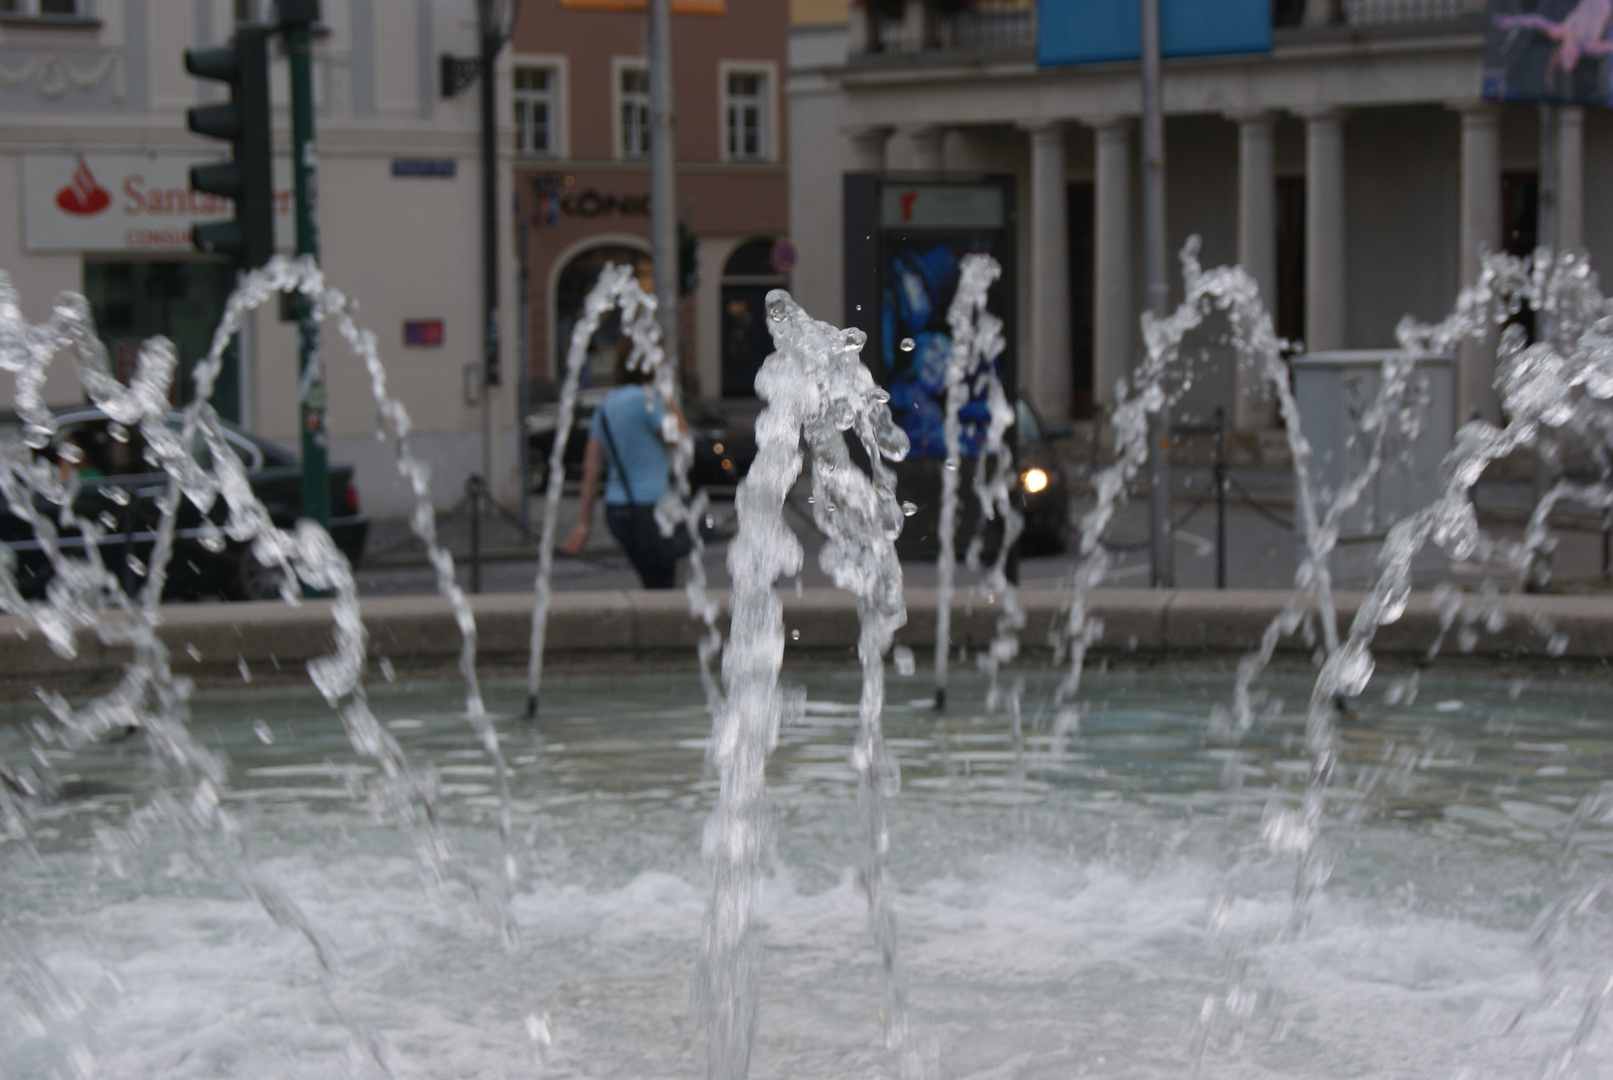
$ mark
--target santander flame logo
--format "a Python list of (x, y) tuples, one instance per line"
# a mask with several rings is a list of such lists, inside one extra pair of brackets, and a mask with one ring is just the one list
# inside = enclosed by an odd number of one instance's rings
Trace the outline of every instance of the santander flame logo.
[(57, 192), (55, 201), (60, 208), (68, 213), (80, 216), (94, 215), (107, 208), (111, 201), (111, 194), (99, 185), (84, 159), (80, 158), (69, 184)]

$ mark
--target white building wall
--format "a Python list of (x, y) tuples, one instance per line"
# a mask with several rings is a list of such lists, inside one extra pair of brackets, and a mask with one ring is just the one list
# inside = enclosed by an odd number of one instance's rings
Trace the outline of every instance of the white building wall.
[[(414, 422), (415, 451), (434, 467), (433, 496), (440, 509), (459, 502), (467, 473), (482, 469), (482, 410), (465, 402), (464, 366), (481, 362), (481, 228), (478, 94), (474, 88), (452, 101), (437, 101), (437, 54), (473, 55), (477, 12), (473, 0), (323, 0), (325, 32), (316, 37), (314, 69), (322, 257), (332, 285), (360, 300), (359, 322), (376, 333), (392, 393), (404, 402)], [(223, 145), (188, 133), (184, 111), (204, 99), (221, 100), (183, 70), (184, 48), (223, 41), (234, 30), (231, 0), (96, 0), (97, 29), (0, 26), (0, 64), (17, 71), (34, 55), (56, 51), (80, 74), (113, 56), (106, 78), (56, 92), (37, 83), (0, 86), (0, 208), (0, 268), (11, 274), (30, 318), (43, 319), (56, 292), (83, 289), (83, 255), (24, 250), (21, 177), (24, 154), (78, 152), (223, 157)], [(369, 378), (329, 331), (331, 457), (357, 464), (361, 502), (372, 517), (402, 516), (412, 504), (394, 474), (391, 448), (375, 441)], [(516, 393), (518, 295), (511, 225), (507, 71), (500, 70), (500, 329), (503, 382), (494, 397), (494, 493), (513, 504), (518, 492)], [(250, 407), (260, 433), (293, 448), (297, 445), (296, 334), (272, 306), (257, 313), (249, 335)], [(278, 49), (271, 63), (277, 146), (283, 157), (290, 149), (285, 63)], [(397, 157), (453, 159), (457, 175), (450, 179), (393, 178), (390, 164)], [(406, 318), (443, 318), (447, 337), (442, 347), (403, 347), (402, 324)], [(51, 402), (64, 406), (82, 400), (76, 381), (64, 365), (46, 386)], [(277, 241), (288, 252), (294, 240), (286, 228)], [(0, 395), (11, 392), (10, 377), (0, 373)]]

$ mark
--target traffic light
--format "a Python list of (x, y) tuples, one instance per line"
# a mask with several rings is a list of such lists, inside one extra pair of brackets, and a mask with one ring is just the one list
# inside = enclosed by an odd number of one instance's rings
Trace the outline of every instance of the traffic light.
[(189, 171), (192, 189), (233, 199), (234, 220), (192, 225), (193, 245), (201, 251), (229, 255), (245, 270), (266, 264), (274, 251), (274, 232), (268, 58), (269, 28), (258, 26), (241, 26), (229, 45), (185, 50), (185, 70), (201, 78), (221, 81), (229, 85), (232, 99), (227, 103), (193, 108), (188, 111), (188, 129), (200, 134), (229, 141), (233, 146), (233, 160), (195, 166)]
[(687, 225), (681, 220), (678, 224), (678, 263), (680, 296), (692, 294), (697, 290), (699, 279), (698, 273), (699, 261), (698, 251), (699, 240), (691, 234)]

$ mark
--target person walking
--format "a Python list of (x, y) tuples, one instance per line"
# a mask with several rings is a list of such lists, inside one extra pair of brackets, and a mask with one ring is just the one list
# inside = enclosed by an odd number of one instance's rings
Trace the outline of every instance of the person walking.
[[(668, 448), (662, 433), (664, 402), (650, 387), (651, 371), (629, 367), (630, 341), (624, 337), (618, 347), (615, 372), (617, 388), (606, 396), (595, 411), (584, 452), (579, 521), (561, 546), (562, 553), (572, 557), (581, 554), (590, 536), (600, 476), (609, 464), (605, 495), (605, 521), (648, 590), (674, 588), (677, 563), (655, 539), (654, 506), (670, 489)], [(679, 432), (688, 432), (687, 421), (674, 403), (673, 408)]]

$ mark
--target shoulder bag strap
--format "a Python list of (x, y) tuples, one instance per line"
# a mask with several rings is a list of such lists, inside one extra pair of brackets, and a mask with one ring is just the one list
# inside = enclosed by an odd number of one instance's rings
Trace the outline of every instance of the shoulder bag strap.
[(613, 438), (608, 418), (608, 411), (603, 400), (599, 407), (599, 414), (603, 431), (612, 456), (615, 460), (622, 484), (628, 496), (630, 505), (636, 505), (636, 501), (633, 495), (627, 475), (627, 471)]

